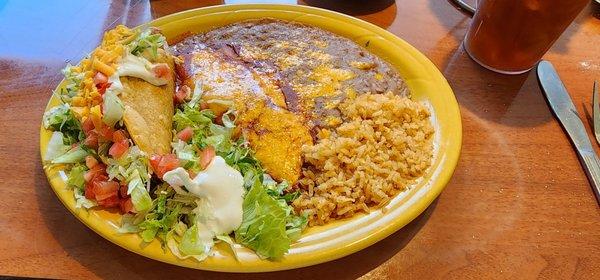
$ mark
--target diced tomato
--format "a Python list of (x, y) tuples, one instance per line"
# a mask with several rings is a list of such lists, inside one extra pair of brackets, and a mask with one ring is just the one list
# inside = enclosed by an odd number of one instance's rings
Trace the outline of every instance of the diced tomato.
[(103, 138), (103, 140), (111, 141), (113, 136), (113, 129), (110, 127), (106, 125), (102, 125), (102, 127), (98, 128), (96, 128), (96, 130), (99, 136)]
[(98, 205), (108, 208), (116, 207), (119, 206), (120, 200), (117, 196), (113, 196), (102, 200), (97, 200)]
[(108, 82), (108, 77), (101, 72), (96, 72), (96, 73), (93, 78), (93, 81), (95, 85), (106, 83)]
[(154, 66), (152, 70), (154, 73), (156, 77), (160, 78), (169, 79), (171, 75), (169, 66), (165, 63), (159, 63)]
[(85, 145), (90, 148), (97, 149), (98, 147), (98, 136), (96, 132), (95, 131), (92, 131), (88, 132), (87, 136), (84, 141), (84, 145)]
[(190, 96), (191, 94), (191, 90), (187, 85), (183, 85), (185, 86), (180, 87), (174, 96), (174, 99), (177, 104), (180, 104), (184, 103)]
[(177, 137), (181, 140), (185, 142), (188, 142), (193, 136), (193, 129), (190, 127), (186, 127), (177, 134)]
[(156, 173), (159, 178), (162, 178), (162, 174), (159, 175), (158, 170), (159, 165), (161, 160), (162, 160), (162, 156), (160, 155), (155, 154), (150, 157), (150, 164), (154, 172), (155, 173)]
[(127, 184), (123, 184), (120, 186), (119, 193), (119, 194), (121, 198), (125, 198), (128, 197), (127, 191), (128, 193), (128, 188)]
[(221, 125), (223, 125), (222, 116), (224, 115), (222, 114), (215, 117), (215, 123)]
[(101, 179), (107, 178), (107, 177), (105, 169), (106, 168), (103, 164), (99, 163), (98, 163), (84, 174), (84, 178), (86, 182), (91, 182), (95, 180), (97, 176)]
[(90, 169), (92, 169), (96, 164), (97, 166), (98, 162), (95, 157), (89, 155), (85, 157), (86, 166)]
[(215, 156), (216, 154), (214, 147), (210, 146), (207, 146), (207, 147), (202, 150), (201, 149), (200, 158), (200, 166), (202, 169), (206, 169), (207, 167), (211, 162)]
[(95, 199), (95, 195), (93, 191), (93, 185), (91, 184), (86, 184), (84, 194), (87, 199)]
[(94, 129), (94, 125), (91, 119), (89, 117), (85, 119), (82, 124), (82, 128), (85, 134), (85, 135), (89, 135), (87, 134)]
[(118, 158), (120, 157), (128, 150), (129, 146), (128, 140), (124, 140), (117, 142), (113, 143), (108, 152), (113, 158)]
[(154, 172), (156, 173), (158, 177), (162, 179), (163, 175), (167, 172), (179, 167), (179, 159), (173, 154), (167, 154), (165, 155), (153, 155), (150, 159), (150, 163)]
[(131, 198), (126, 198), (128, 199), (121, 199), (119, 204), (121, 212), (124, 213), (135, 213), (135, 208), (134, 210), (133, 204)]
[(184, 66), (179, 63), (175, 63), (175, 72), (178, 79), (182, 81), (186, 79), (188, 76), (186, 71), (184, 67)]
[(115, 142), (120, 142), (128, 139), (125, 131), (123, 130), (118, 130), (114, 132), (113, 131), (112, 140)]
[(93, 183), (94, 189), (95, 197), (97, 201), (105, 200), (106, 199), (112, 197), (117, 197), (118, 199), (118, 193), (120, 186), (118, 182), (114, 181), (96, 181)]
[(97, 163), (84, 174), (84, 178), (86, 183), (85, 188), (85, 197), (89, 199), (95, 199), (96, 197), (94, 186), (96, 182), (106, 181), (108, 180), (108, 176), (105, 171), (106, 167), (103, 163)]
[(100, 83), (102, 84), (97, 84), (96, 86), (98, 91), (102, 96), (108, 88), (113, 84), (111, 83)]
[(106, 89), (110, 87), (111, 83), (108, 82), (108, 77), (102, 73), (101, 72), (97, 72), (93, 78), (93, 81), (96, 86), (96, 87), (101, 95), (105, 93)]
[(106, 173), (106, 167), (101, 163), (90, 164), (90, 162), (95, 161), (95, 158), (88, 156), (86, 159), (86, 165), (93, 166), (83, 175), (86, 182), (85, 189), (85, 197), (89, 199), (95, 199), (100, 206), (107, 207), (115, 207), (120, 206), (119, 192), (121, 187), (117, 181), (109, 181), (108, 176)]
[(204, 102), (200, 102), (200, 109), (204, 110), (209, 108), (208, 103)]
[(162, 158), (159, 165), (159, 168), (163, 168), (164, 172), (163, 174), (178, 167), (179, 167), (179, 159), (173, 154), (167, 154), (162, 157)]

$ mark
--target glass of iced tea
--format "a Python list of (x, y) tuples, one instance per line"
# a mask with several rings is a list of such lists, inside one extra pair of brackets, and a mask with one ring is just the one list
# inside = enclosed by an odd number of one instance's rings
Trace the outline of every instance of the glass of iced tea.
[[(535, 65), (575, 18), (582, 9), (588, 4), (590, 0), (478, 0), (473, 20), (464, 40), (463, 45), (470, 57), (484, 67), (496, 72), (507, 74), (519, 74), (528, 71)], [(465, 6), (465, 3), (460, 0), (451, 0), (467, 10), (473, 9)]]

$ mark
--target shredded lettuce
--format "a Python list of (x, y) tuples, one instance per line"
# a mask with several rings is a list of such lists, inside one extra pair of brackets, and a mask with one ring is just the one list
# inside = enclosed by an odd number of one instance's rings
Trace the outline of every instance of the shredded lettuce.
[(186, 256), (191, 256), (202, 259), (206, 257), (209, 253), (214, 244), (212, 237), (212, 233), (207, 229), (202, 226), (204, 225), (200, 223), (196, 223), (191, 227), (186, 230), (179, 244), (178, 248), (182, 255)]
[[(128, 44), (128, 49), (129, 47), (131, 53), (136, 56), (145, 55), (147, 59), (155, 60), (158, 55), (158, 49), (162, 47), (167, 45), (165, 37), (161, 33), (152, 34), (152, 29), (146, 29), (140, 33), (138, 37)], [(145, 54), (149, 53), (149, 55)]]
[(84, 73), (76, 73), (74, 66), (69, 64), (62, 70), (65, 80), (65, 85), (60, 89), (62, 90), (56, 94), (64, 103), (70, 102), (78, 93), (80, 89), (81, 83), (84, 78)]
[(44, 157), (44, 161), (51, 161), (59, 156), (60, 156), (67, 152), (70, 148), (69, 146), (65, 145), (64, 146), (63, 137), (64, 137), (62, 133), (58, 131), (54, 131), (47, 145), (46, 153), (45, 153)]
[(299, 191), (289, 192), (285, 192), (289, 187), (289, 183), (285, 180), (280, 183), (278, 183), (271, 178), (268, 174), (263, 174), (263, 183), (265, 187), (268, 194), (272, 196), (280, 199), (285, 201), (287, 203), (292, 203), (295, 199), (299, 197), (300, 193)]
[(73, 148), (64, 154), (55, 158), (51, 161), (51, 163), (56, 164), (70, 164), (79, 163), (84, 161), (86, 156), (90, 153), (80, 145), (74, 148)]
[(164, 235), (169, 231), (176, 222), (181, 210), (181, 206), (176, 206), (173, 208), (165, 208), (165, 211), (163, 213), (155, 212), (147, 214), (145, 220), (138, 224), (139, 229), (141, 229), (140, 235), (144, 241), (149, 242), (153, 240), (158, 234), (161, 239), (164, 239)]
[(151, 207), (152, 200), (149, 194), (145, 188), (135, 188), (131, 193), (132, 205), (133, 203), (135, 210), (141, 212), (145, 211)]
[(113, 90), (108, 90), (103, 96), (104, 103), (103, 104), (103, 122), (109, 126), (112, 127), (118, 122), (122, 119), (124, 112), (124, 106), (122, 102)]
[[(192, 141), (184, 142), (174, 136), (172, 144), (173, 151), (180, 160), (180, 164), (188, 170), (199, 171), (198, 151), (208, 146), (214, 147), (217, 155), (223, 157), (228, 164), (240, 172), (244, 179), (244, 186), (247, 192), (243, 202), (243, 220), (241, 226), (232, 233), (237, 242), (256, 251), (261, 258), (279, 260), (289, 249), (291, 242), (299, 238), (307, 223), (307, 217), (294, 214), (293, 208), (288, 204), (297, 197), (298, 193), (288, 193), (289, 186), (287, 182), (278, 183), (267, 174), (255, 157), (244, 137), (233, 139), (234, 122), (235, 116), (233, 111), (226, 112), (221, 118), (222, 124), (215, 123), (216, 115), (210, 110), (199, 110), (197, 104), (187, 103), (177, 109), (173, 119), (174, 134), (188, 127), (193, 129)], [(235, 255), (232, 237), (226, 234), (212, 232), (209, 227), (214, 220), (213, 214), (203, 199), (182, 191), (178, 191), (164, 183), (158, 186), (151, 197), (144, 197), (144, 211), (139, 211), (135, 197), (138, 190), (147, 190), (143, 186), (149, 184), (147, 159), (136, 159), (137, 147), (132, 147), (126, 155), (118, 159), (107, 158), (109, 177), (128, 182), (128, 189), (138, 213), (134, 216), (123, 217), (120, 232), (137, 232), (146, 243), (156, 238), (176, 256), (180, 258), (192, 258), (202, 260), (209, 256), (214, 243), (222, 241), (229, 245)], [(139, 160), (145, 163), (138, 165)]]
[(62, 104), (51, 109), (44, 113), (43, 118), (43, 124), (45, 128), (54, 131), (58, 131), (63, 133), (63, 142), (67, 145), (71, 145), (83, 140), (85, 136), (81, 128), (80, 122), (76, 119), (71, 110), (69, 104)]
[(145, 186), (150, 182), (150, 173), (148, 160), (145, 154), (137, 146), (133, 146), (128, 149), (125, 155), (118, 158), (110, 158), (106, 159), (108, 163), (107, 170), (110, 179), (117, 178), (120, 182), (124, 182), (128, 184), (128, 192), (131, 196), (133, 205), (136, 211), (141, 212), (148, 210), (151, 206), (152, 200)]
[(307, 226), (308, 220), (306, 215), (295, 215), (293, 207), (288, 204), (296, 199), (300, 195), (300, 191), (290, 192), (284, 192), (290, 187), (286, 180), (278, 183), (271, 178), (268, 174), (263, 174), (263, 183), (268, 194), (277, 200), (281, 207), (286, 213), (286, 233), (291, 240), (292, 241), (298, 240), (303, 229)]
[(198, 157), (194, 148), (194, 145), (190, 144), (176, 138), (172, 144), (172, 147), (175, 154), (180, 161), (180, 163), (185, 169), (190, 170), (197, 172), (200, 168), (198, 162)]
[(75, 164), (77, 165), (73, 166), (69, 172), (67, 183), (68, 186), (73, 187), (77, 189), (84, 190), (85, 182), (84, 175), (87, 170), (88, 170), (86, 166), (83, 164)]
[(137, 224), (139, 224), (138, 218), (142, 216), (136, 215), (126, 214), (122, 216), (121, 221), (121, 225), (118, 230), (118, 233), (135, 233), (139, 232), (139, 228), (138, 228)]
[(231, 251), (236, 260), (239, 260), (237, 253), (235, 249), (235, 243), (233, 239), (228, 235), (217, 235), (215, 238), (220, 241), (222, 241), (226, 243)]
[[(212, 124), (215, 117), (214, 113), (210, 110), (206, 109), (200, 111), (188, 105), (184, 105), (183, 109), (178, 109), (173, 118), (173, 123), (176, 130), (180, 131), (187, 127), (192, 127), (190, 128), (201, 130), (201, 132), (207, 133), (206, 129)], [(207, 134), (203, 134), (204, 136)], [(196, 136), (196, 130), (195, 133)]]
[[(138, 233), (145, 242), (149, 242), (156, 238), (168, 245), (168, 240), (169, 234), (182, 218), (186, 214), (190, 214), (190, 208), (195, 207), (195, 197), (182, 196), (174, 193), (173, 189), (162, 183), (154, 192), (155, 199), (151, 201), (150, 209), (144, 212), (138, 212), (135, 216), (123, 218), (121, 224), (121, 232), (129, 232), (133, 231)], [(182, 231), (180, 235), (184, 235)]]
[(194, 108), (199, 104), (203, 91), (201, 82), (199, 81), (201, 80), (197, 80), (194, 86), (194, 88), (191, 100), (187, 103), (188, 106)]
[(75, 208), (83, 208), (88, 209), (97, 206), (97, 204), (95, 201), (87, 199), (83, 194), (83, 190), (77, 188), (75, 189), (74, 190), (74, 195), (76, 203)]
[(268, 194), (262, 185), (257, 184), (249, 190), (244, 199), (243, 206), (243, 220), (239, 229), (235, 231), (235, 235), (236, 241), (247, 247), (253, 249), (261, 258), (275, 259), (279, 259), (288, 251), (291, 241), (286, 232), (286, 212), (276, 200)]
[(235, 115), (233, 110), (230, 110), (228, 111), (222, 115), (221, 119), (222, 119), (223, 126), (224, 126), (227, 128), (234, 128), (235, 126), (234, 122), (233, 120)]
[[(168, 232), (166, 236), (166, 240), (167, 246), (173, 254), (179, 258), (184, 259), (192, 257), (199, 261), (204, 260), (209, 254), (202, 252), (196, 248), (196, 244), (193, 240), (194, 232), (189, 230), (186, 224), (181, 221), (174, 226), (172, 230)], [(190, 254), (186, 254), (180, 251), (182, 246), (186, 253), (190, 253), (199, 252), (199, 255)], [(183, 239), (186, 234), (189, 235), (184, 243)]]

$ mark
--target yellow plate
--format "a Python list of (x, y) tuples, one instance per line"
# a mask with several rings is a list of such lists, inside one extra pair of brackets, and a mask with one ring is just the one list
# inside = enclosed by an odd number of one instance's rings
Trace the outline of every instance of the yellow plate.
[[(350, 39), (387, 61), (398, 70), (407, 83), (415, 99), (429, 104), (433, 111), (433, 120), (436, 131), (434, 161), (432, 167), (422, 180), (409, 190), (394, 198), (386, 208), (385, 213), (377, 211), (351, 219), (334, 222), (322, 227), (309, 228), (294, 245), (282, 261), (268, 261), (260, 259), (248, 249), (238, 246), (236, 250), (239, 260), (235, 259), (227, 248), (217, 245), (214, 256), (200, 263), (191, 259), (181, 260), (162, 248), (157, 240), (145, 247), (141, 247), (141, 239), (135, 234), (118, 235), (116, 231), (120, 215), (102, 210), (76, 210), (72, 191), (67, 188), (59, 170), (46, 170), (46, 174), (53, 189), (64, 205), (83, 223), (108, 240), (132, 252), (157, 260), (181, 266), (206, 270), (236, 272), (252, 272), (282, 270), (312, 265), (340, 258), (369, 246), (398, 230), (423, 212), (440, 193), (451, 177), (457, 163), (461, 147), (462, 128), (458, 105), (451, 89), (445, 79), (435, 66), (422, 54), (409, 44), (377, 26), (352, 17), (326, 10), (303, 6), (247, 4), (237, 5), (217, 6), (186, 11), (159, 18), (148, 24), (159, 27), (169, 39), (186, 32), (201, 32), (242, 20), (269, 17), (299, 22), (325, 29)], [(40, 133), (40, 147), (43, 159), (51, 133), (42, 127)], [(47, 109), (59, 103), (54, 96), (49, 103)]]

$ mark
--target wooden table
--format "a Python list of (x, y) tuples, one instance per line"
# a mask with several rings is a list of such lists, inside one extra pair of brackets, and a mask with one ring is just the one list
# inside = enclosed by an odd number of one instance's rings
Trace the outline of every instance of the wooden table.
[[(134, 26), (151, 19), (186, 9), (219, 3), (219, 1), (81, 1), (71, 0), (39, 6), (31, 1), (0, 1), (0, 275), (85, 279), (92, 278), (152, 279), (176, 277), (219, 279), (223, 278), (250, 279), (269, 277), (281, 279), (338, 279), (359, 277), (384, 279), (465, 278), (534, 279), (600, 279), (600, 210), (569, 141), (547, 107), (533, 73), (514, 76), (499, 75), (483, 69), (469, 59), (460, 45), (470, 20), (443, 0), (418, 1), (406, 0), (391, 1), (329, 1), (306, 0), (309, 4), (331, 8), (355, 15), (389, 30), (410, 43), (430, 58), (446, 76), (461, 106), (464, 135), (462, 155), (453, 179), (439, 198), (426, 212), (409, 225), (386, 239), (362, 251), (333, 262), (292, 271), (250, 275), (213, 273), (182, 268), (147, 259), (127, 251), (105, 240), (82, 224), (63, 207), (49, 187), (41, 167), (38, 146), (38, 133), (43, 110), (52, 90), (61, 79), (60, 70), (67, 61), (78, 61), (98, 43), (104, 30), (118, 23)], [(593, 79), (600, 79), (600, 20), (593, 17), (588, 6), (545, 57), (554, 64), (568, 88), (580, 112), (589, 111)]]

